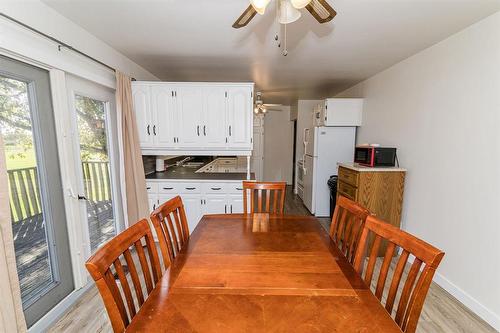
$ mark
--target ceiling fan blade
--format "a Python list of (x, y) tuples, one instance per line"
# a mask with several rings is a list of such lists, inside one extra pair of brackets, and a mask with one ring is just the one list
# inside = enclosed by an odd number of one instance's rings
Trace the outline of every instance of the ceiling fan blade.
[(243, 27), (247, 25), (253, 18), (257, 13), (257, 12), (252, 5), (250, 5), (235, 22), (232, 26), (234, 28), (238, 29)]
[(325, 23), (331, 21), (337, 14), (335, 10), (330, 6), (326, 0), (312, 0), (306, 7), (306, 8), (316, 20), (320, 23)]
[(283, 105), (281, 104), (270, 104), (264, 103), (266, 104), (262, 104), (263, 106), (268, 107), (279, 107)]

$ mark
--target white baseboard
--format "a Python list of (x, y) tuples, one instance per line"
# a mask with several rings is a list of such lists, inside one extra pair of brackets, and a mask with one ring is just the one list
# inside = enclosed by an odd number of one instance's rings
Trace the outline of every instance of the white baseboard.
[(81, 289), (76, 290), (71, 293), (65, 298), (60, 302), (51, 310), (44, 316), (34, 324), (28, 329), (28, 333), (40, 333), (45, 332), (57, 322), (82, 295), (92, 287), (93, 283), (89, 283)]
[(439, 285), (463, 304), (473, 312), (483, 319), (490, 325), (497, 330), (500, 331), (500, 316), (496, 314), (482, 304), (474, 298), (459, 287), (454, 284), (442, 275), (436, 272), (433, 281)]

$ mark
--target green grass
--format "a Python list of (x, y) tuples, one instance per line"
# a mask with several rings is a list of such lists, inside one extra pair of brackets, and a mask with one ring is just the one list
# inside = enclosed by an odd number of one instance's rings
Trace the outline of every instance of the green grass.
[(23, 151), (22, 149), (10, 147), (5, 147), (6, 162), (7, 170), (18, 169), (32, 167), (36, 167), (36, 159), (34, 150)]

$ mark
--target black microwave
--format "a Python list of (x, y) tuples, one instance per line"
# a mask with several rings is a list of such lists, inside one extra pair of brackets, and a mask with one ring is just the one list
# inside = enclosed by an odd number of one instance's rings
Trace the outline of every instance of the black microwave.
[(381, 147), (361, 146), (356, 146), (355, 151), (354, 162), (364, 166), (373, 167), (381, 166), (388, 167), (392, 167), (396, 165), (396, 148)]

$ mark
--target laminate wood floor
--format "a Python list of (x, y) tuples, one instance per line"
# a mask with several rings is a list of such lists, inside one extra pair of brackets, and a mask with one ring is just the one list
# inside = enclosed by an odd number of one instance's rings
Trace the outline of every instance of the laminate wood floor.
[[(418, 333), (433, 333), (444, 332), (456, 333), (460, 332), (475, 333), (491, 333), (498, 332), (469, 310), (462, 304), (438, 285), (433, 283), (430, 288), (422, 313), (417, 330)], [(63, 316), (59, 320), (48, 332), (112, 332), (104, 306), (96, 288), (92, 287), (89, 291), (85, 293), (75, 305)], [(288, 187), (286, 196), (285, 209), (285, 214), (304, 215), (310, 215), (298, 197), (293, 194), (291, 187)], [(320, 221), (327, 231), (330, 223), (329, 218), (321, 218)]]

